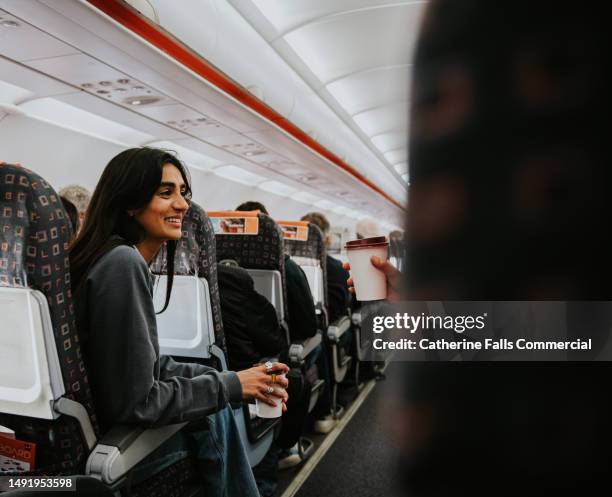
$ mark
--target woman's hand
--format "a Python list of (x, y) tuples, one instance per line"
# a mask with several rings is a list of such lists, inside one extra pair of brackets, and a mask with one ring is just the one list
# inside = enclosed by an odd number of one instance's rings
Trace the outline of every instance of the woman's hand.
[(254, 398), (271, 406), (277, 406), (274, 396), (283, 403), (283, 413), (287, 410), (285, 404), (289, 398), (286, 389), (288, 385), (288, 380), (278, 376), (286, 373), (290, 370), (287, 365), (280, 363), (273, 363), (271, 369), (264, 365), (259, 365), (246, 370), (237, 372), (238, 377), (242, 387), (243, 395), (243, 400), (250, 400)]
[[(390, 302), (397, 302), (405, 299), (403, 287), (403, 274), (395, 268), (388, 260), (383, 261), (378, 257), (372, 255), (371, 260), (372, 265), (384, 273), (387, 283), (387, 300)], [(348, 278), (347, 283), (350, 292), (354, 294), (355, 292), (352, 278)], [(342, 267), (346, 270), (350, 270), (350, 264), (345, 262)]]

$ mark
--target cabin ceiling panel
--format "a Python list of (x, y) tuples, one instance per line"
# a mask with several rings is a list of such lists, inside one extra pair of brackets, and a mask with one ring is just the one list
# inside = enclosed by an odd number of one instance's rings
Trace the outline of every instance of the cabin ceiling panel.
[(156, 137), (133, 128), (71, 105), (55, 98), (45, 97), (23, 103), (20, 107), (29, 116), (49, 122), (70, 129), (130, 147), (151, 141)]
[(185, 162), (190, 166), (202, 171), (207, 171), (215, 167), (222, 165), (223, 161), (215, 159), (196, 150), (192, 147), (185, 147), (185, 141), (179, 139), (175, 139), (171, 141), (167, 140), (160, 140), (152, 142), (148, 145), (155, 147), (174, 152), (176, 152), (181, 160)]
[[(373, 207), (383, 205), (389, 213), (396, 211), (388, 202), (366, 186), (294, 140), (226, 95), (140, 39), (97, 13), (85, 2), (60, 2), (53, 0), (28, 1), (2, 0), (2, 5), (11, 5), (12, 13), (27, 14), (26, 19), (37, 27), (79, 49), (82, 53), (63, 54), (29, 61), (29, 66), (84, 90), (79, 96), (64, 102), (77, 107), (83, 106), (93, 110), (95, 106), (83, 104), (89, 98), (97, 104), (109, 106), (99, 116), (116, 116), (119, 124), (128, 125), (152, 138), (151, 144), (164, 139), (202, 155), (216, 164), (233, 164), (269, 177), (286, 178), (289, 183), (304, 185), (308, 190), (337, 199), (346, 196), (347, 184), (358, 199)], [(234, 135), (207, 136), (180, 138), (185, 133), (191, 133), (178, 126), (172, 129), (157, 122), (166, 110), (178, 104), (187, 115), (181, 119), (189, 120), (200, 113), (238, 132)], [(314, 180), (296, 176), (302, 167), (316, 172)], [(125, 102), (126, 90), (130, 98), (151, 96), (156, 101)], [(132, 95), (134, 81), (142, 83), (144, 95)], [(146, 130), (138, 125), (137, 115), (151, 120)], [(270, 133), (260, 133), (271, 140), (270, 145), (254, 138), (264, 129)], [(377, 159), (368, 143), (368, 155), (355, 150), (355, 156), (370, 155)], [(388, 185), (386, 178), (378, 183), (384, 189)], [(328, 48), (319, 55), (335, 55)], [(385, 161), (374, 160), (376, 167), (383, 166)], [(348, 17), (361, 17), (359, 13), (351, 13)], [(395, 183), (395, 177), (387, 173), (391, 182)], [(245, 142), (232, 143), (231, 137)], [(161, 134), (151, 132), (153, 128), (160, 129)], [(361, 143), (362, 138), (353, 138), (353, 142)], [(230, 145), (243, 144), (242, 150)], [(330, 20), (322, 20), (320, 24), (329, 24)], [(331, 150), (336, 139), (332, 138)], [(125, 112), (114, 112), (119, 108)], [(226, 43), (233, 41), (228, 37)]]
[(317, 161), (317, 156), (312, 153), (307, 151), (300, 145), (281, 131), (276, 129), (269, 129), (271, 130), (248, 133), (245, 135), (266, 147), (272, 149), (276, 152), (292, 162), (305, 164)]
[(406, 163), (408, 155), (406, 148), (402, 148), (390, 151), (385, 153), (385, 157), (389, 162), (395, 166), (400, 163)]
[[(319, 125), (301, 125), (303, 129), (323, 145), (396, 198), (403, 200), (405, 196), (405, 184), (383, 153), (406, 144), (405, 136), (401, 140), (385, 138), (372, 141), (373, 136), (407, 129), (411, 63), (415, 42), (426, 0), (381, 1), (377, 0), (291, 0), (228, 0), (233, 5), (301, 78), (307, 83), (367, 150), (367, 154), (344, 145), (351, 142), (321, 130)], [(296, 98), (296, 107), (289, 117), (296, 123), (309, 122), (310, 116), (300, 110), (300, 100)], [(332, 136), (332, 143), (325, 143)]]
[[(265, 132), (249, 133), (248, 136), (267, 147), (274, 148), (274, 150), (291, 162), (305, 165), (309, 173), (302, 178), (306, 179), (313, 175), (318, 179), (327, 178), (326, 182), (334, 181), (338, 185), (346, 184), (348, 180), (353, 184), (357, 185), (357, 182), (347, 173), (335, 167), (331, 168), (327, 160), (315, 154), (308, 152), (293, 140), (277, 130), (272, 130)], [(363, 186), (359, 183), (359, 187)]]
[[(79, 91), (72, 87), (24, 66), (14, 62), (0, 58), (0, 71), (1, 79), (12, 85), (19, 87), (30, 94), (28, 98), (33, 98), (63, 94)], [(9, 102), (13, 104), (19, 102)], [(1, 100), (6, 103), (3, 98)]]
[(408, 170), (408, 163), (406, 162), (402, 162), (395, 164), (394, 167), (399, 174), (406, 174)]
[[(363, 112), (352, 117), (359, 127), (370, 137), (385, 131), (385, 130), (406, 129), (408, 126), (408, 114), (406, 102), (399, 102), (395, 104), (391, 104), (378, 108)], [(398, 110), (399, 105), (403, 110)]]
[(30, 91), (19, 86), (14, 85), (8, 82), (0, 80), (0, 104), (9, 104), (13, 105), (17, 103), (22, 101), (31, 99), (34, 95), (34, 93)]
[(372, 137), (372, 141), (381, 151), (385, 152), (403, 148), (407, 149), (408, 145), (408, 132), (406, 128), (402, 130), (385, 132)]
[(130, 106), (161, 105), (170, 103), (172, 100), (141, 82), (93, 58), (83, 54), (74, 54), (65, 56), (42, 59), (27, 62), (27, 65), (99, 97), (124, 105)]
[(51, 36), (42, 32), (16, 17), (0, 9), (0, 53), (7, 57), (18, 61), (22, 61), (52, 57), (56, 57), (78, 53), (76, 49), (67, 44), (62, 42)]
[(220, 164), (232, 164), (240, 166), (243, 164), (248, 164), (247, 160), (234, 154), (227, 150), (216, 146), (196, 138), (184, 138), (182, 139), (173, 141), (180, 145), (185, 147), (216, 161)]
[(141, 113), (178, 131), (187, 133), (198, 138), (205, 138), (217, 135), (235, 135), (235, 131), (224, 126), (219, 122), (203, 114), (181, 104), (172, 104), (170, 105), (156, 106), (138, 109)]
[(73, 106), (80, 108), (89, 112), (148, 134), (160, 140), (165, 140), (179, 139), (185, 137), (184, 134), (170, 127), (153, 121), (139, 114), (135, 110), (118, 105), (110, 105), (107, 101), (92, 95), (86, 92), (79, 92), (71, 94), (56, 97), (56, 99)]
[[(307, 23), (315, 21), (324, 17), (349, 11), (358, 10), (387, 5), (392, 3), (388, 0), (290, 0), (252, 0), (258, 8), (274, 25), (280, 33), (286, 32)], [(396, 0), (392, 4), (408, 4), (421, 3), (422, 0), (417, 2), (413, 0)]]
[[(350, 115), (356, 114), (376, 107), (395, 102), (408, 102), (410, 81), (410, 66), (406, 64), (394, 66), (376, 68), (353, 74), (328, 84), (326, 88), (330, 93)], [(407, 108), (401, 107), (397, 112), (405, 112)]]
[[(266, 128), (268, 124), (260, 118), (245, 110), (241, 105), (230, 99), (199, 76), (188, 70), (171, 58), (150, 47), (145, 47), (140, 39), (123, 29), (109, 24), (104, 17), (92, 14), (92, 10), (85, 3), (51, 0), (39, 0), (46, 6), (45, 23), (57, 17), (63, 20), (53, 23), (54, 34), (76, 46), (84, 53), (110, 64), (118, 71), (140, 81), (146, 81), (148, 87), (157, 91), (239, 131), (247, 131)], [(187, 2), (172, 2), (172, 8), (186, 8)], [(16, 8), (22, 9), (22, 4), (16, 4)]]
[(287, 34), (284, 38), (324, 85), (346, 75), (376, 67), (405, 64), (409, 63), (409, 58), (416, 35), (416, 16), (410, 14), (415, 6), (409, 4), (362, 11), (355, 11), (325, 19), (319, 22), (305, 25)]
[(256, 141), (249, 137), (241, 134), (235, 133), (237, 134), (229, 135), (212, 136), (205, 139), (208, 143), (237, 156), (245, 158), (247, 160), (252, 160), (258, 156), (262, 156), (276, 157), (276, 155), (268, 149)]

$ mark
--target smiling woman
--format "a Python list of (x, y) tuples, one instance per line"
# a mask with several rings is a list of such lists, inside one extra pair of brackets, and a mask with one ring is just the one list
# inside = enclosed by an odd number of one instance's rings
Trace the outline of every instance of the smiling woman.
[(82, 230), (71, 248), (70, 257), (72, 284), (75, 293), (79, 293), (85, 275), (103, 255), (120, 245), (136, 245), (148, 263), (166, 240), (169, 264), (166, 308), (170, 297), (174, 270), (173, 264), (176, 242), (181, 236), (180, 221), (165, 219), (182, 217), (187, 208), (187, 201), (191, 196), (188, 173), (182, 163), (172, 154), (166, 151), (146, 147), (126, 150), (113, 158), (106, 167), (93, 194)]
[(163, 165), (161, 183), (158, 189), (146, 207), (139, 209), (132, 209), (127, 212), (146, 231), (146, 237), (135, 246), (149, 264), (164, 242), (168, 240), (179, 240), (182, 233), (181, 229), (183, 217), (189, 206), (188, 201), (185, 197), (188, 191), (183, 172), (173, 164), (167, 163)]
[(70, 261), (76, 300), (76, 317), (84, 355), (90, 371), (90, 383), (102, 431), (118, 424), (138, 424), (149, 427), (206, 419), (208, 429), (201, 431), (178, 432), (136, 469), (143, 473), (161, 470), (174, 461), (177, 454), (190, 450), (198, 461), (213, 465), (216, 470), (206, 473), (207, 495), (255, 497), (259, 494), (229, 404), (256, 398), (274, 406), (287, 400), (285, 379), (277, 381), (279, 388), (270, 387), (268, 373), (282, 374), (288, 371), (287, 366), (279, 363), (255, 367), (241, 372), (219, 371), (200, 364), (176, 362), (170, 357), (160, 355), (153, 298), (153, 277), (148, 266), (162, 246), (166, 243), (168, 284), (163, 312), (167, 306), (171, 295), (176, 243), (181, 239), (183, 218), (188, 208), (191, 192), (186, 168), (174, 155), (166, 151), (152, 148), (128, 149), (114, 157), (106, 167), (93, 194), (83, 229), (71, 248)]

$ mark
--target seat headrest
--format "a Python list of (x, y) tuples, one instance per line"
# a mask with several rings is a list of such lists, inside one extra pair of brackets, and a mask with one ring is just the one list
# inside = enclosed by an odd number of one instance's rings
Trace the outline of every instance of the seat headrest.
[[(284, 274), (284, 261), (282, 231), (278, 224), (269, 215), (256, 211), (227, 211), (220, 213), (209, 213), (213, 218), (213, 224), (218, 224), (215, 235), (218, 259), (234, 259), (241, 267), (252, 269), (279, 270)], [(221, 227), (221, 220), (236, 220), (236, 224), (244, 227), (229, 226)], [(256, 219), (257, 225), (257, 233), (253, 233), (251, 228)]]

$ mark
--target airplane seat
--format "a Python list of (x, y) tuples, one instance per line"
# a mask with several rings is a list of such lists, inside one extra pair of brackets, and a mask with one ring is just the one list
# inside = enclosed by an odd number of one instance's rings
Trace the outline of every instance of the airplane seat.
[[(318, 334), (311, 338), (299, 342), (290, 340), (287, 323), (288, 310), (286, 306), (287, 298), (282, 231), (277, 223), (269, 216), (258, 211), (248, 212), (241, 211), (233, 213), (234, 217), (246, 216), (257, 219), (257, 232), (252, 234), (246, 233), (221, 233), (217, 231), (215, 236), (218, 258), (235, 260), (241, 268), (246, 269), (253, 278), (256, 290), (267, 298), (274, 306), (277, 312), (279, 321), (287, 333), (287, 339), (290, 344), (290, 360), (295, 365), (301, 366), (306, 358), (321, 342), (321, 336)], [(218, 218), (231, 216), (231, 211), (210, 213), (214, 217)]]
[(337, 416), (342, 415), (342, 410), (338, 406), (337, 398), (338, 386), (345, 378), (351, 366), (353, 359), (343, 344), (342, 338), (351, 328), (351, 321), (347, 311), (347, 315), (340, 317), (330, 324), (328, 317), (327, 254), (323, 234), (318, 226), (304, 221), (298, 222), (286, 222), (280, 221), (281, 225), (294, 226), (303, 223), (307, 224), (307, 235), (303, 237), (293, 237), (284, 239), (285, 252), (303, 269), (307, 277), (316, 306), (322, 315), (321, 323), (326, 332), (325, 336), (330, 356), (334, 383), (332, 387), (332, 412)]
[[(59, 196), (45, 180), (31, 171), (16, 165), (5, 164), (0, 166), (0, 308), (3, 316), (0, 337), (0, 424), (14, 431), (16, 439), (35, 444), (35, 461), (27, 475), (48, 474), (75, 474), (83, 471), (87, 456), (100, 432), (96, 421), (91, 392), (81, 354), (72, 300), (67, 249), (71, 235), (71, 229)], [(80, 413), (80, 418), (61, 412), (58, 403), (74, 409)]]
[[(279, 321), (285, 330), (289, 345), (289, 361), (291, 367), (298, 368), (305, 374), (306, 358), (323, 342), (320, 332), (308, 339), (300, 341), (291, 341), (287, 324), (288, 312), (286, 306), (287, 298), (285, 272), (283, 237), (281, 228), (271, 217), (258, 211), (247, 212), (243, 211), (235, 212), (234, 211), (208, 213), (215, 221), (218, 228), (221, 224), (218, 220), (244, 217), (258, 220), (251, 225), (257, 227), (250, 232), (233, 233), (217, 229), (215, 235), (217, 255), (220, 260), (226, 259), (235, 261), (239, 266), (247, 270), (254, 280), (255, 289), (273, 304), (277, 312)], [(312, 412), (316, 404), (325, 382), (318, 376), (312, 384), (308, 411)], [(311, 455), (314, 446), (311, 440), (301, 437), (299, 446), (300, 458), (305, 459)]]
[[(183, 220), (183, 233), (175, 254), (175, 273), (171, 298), (167, 310), (157, 316), (160, 353), (170, 355), (179, 361), (204, 363), (220, 370), (227, 370), (227, 351), (222, 318), (217, 273), (215, 240), (212, 222), (204, 210), (193, 201)], [(247, 403), (234, 411), (236, 420), (251, 466), (258, 464), (264, 456), (273, 442), (275, 432), (281, 420), (251, 419)], [(161, 309), (165, 300), (167, 261), (166, 252), (162, 251), (151, 266), (153, 273), (159, 275), (155, 288), (155, 308)]]
[[(115, 426), (101, 438), (84, 363), (81, 354), (70, 285), (68, 249), (71, 229), (59, 196), (51, 186), (36, 173), (17, 165), (3, 164), (0, 169), (0, 307), (3, 317), (0, 329), (0, 425), (15, 432), (13, 443), (23, 456), (4, 466), (3, 475), (69, 475), (88, 474), (78, 479), (90, 483), (87, 488), (100, 487), (93, 479), (103, 482), (109, 494), (121, 489), (127, 481), (126, 475), (134, 466), (179, 429), (183, 425), (174, 425), (155, 430), (131, 426)], [(177, 491), (187, 487), (178, 481)]]

